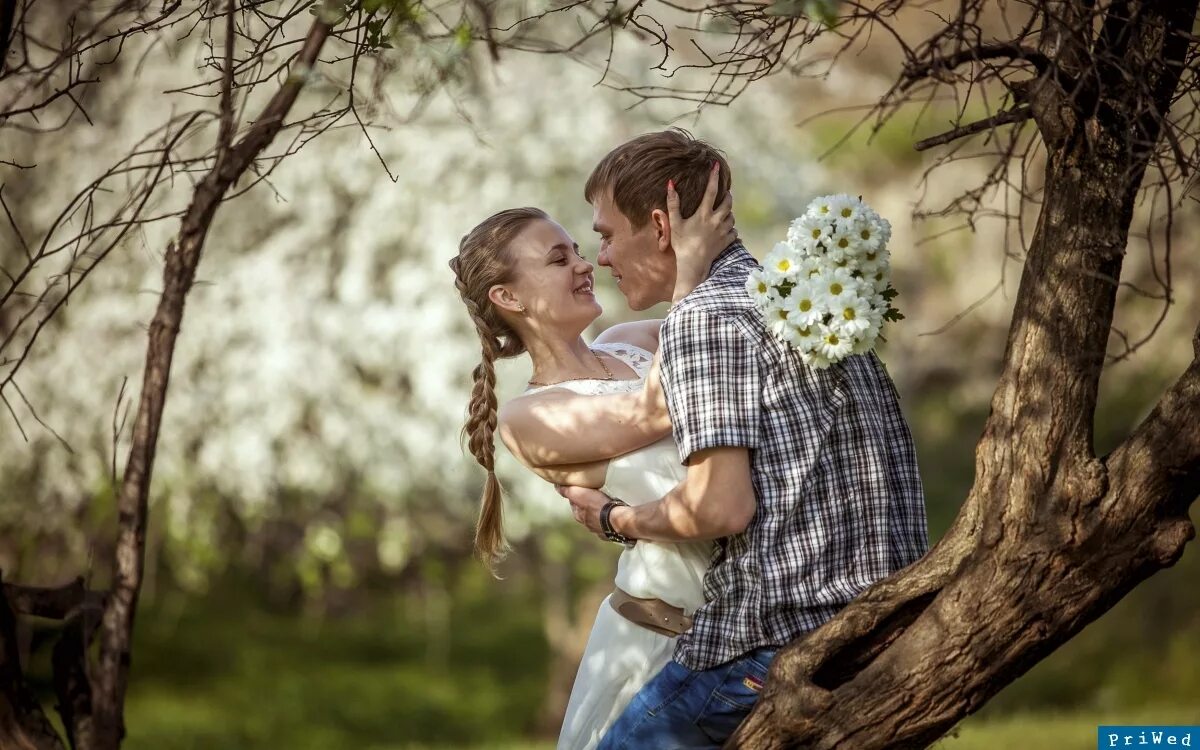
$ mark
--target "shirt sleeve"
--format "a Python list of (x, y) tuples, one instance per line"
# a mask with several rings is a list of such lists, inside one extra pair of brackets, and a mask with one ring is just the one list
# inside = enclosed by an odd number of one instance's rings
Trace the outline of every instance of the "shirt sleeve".
[(679, 309), (665, 321), (661, 333), (661, 377), (681, 461), (685, 466), (696, 451), (717, 447), (758, 447), (760, 439), (760, 371), (756, 347), (737, 327), (733, 320), (715, 316), (700, 309)]

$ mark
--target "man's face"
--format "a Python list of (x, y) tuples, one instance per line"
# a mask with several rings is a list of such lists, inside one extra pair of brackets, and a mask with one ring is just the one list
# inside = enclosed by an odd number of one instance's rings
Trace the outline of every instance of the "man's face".
[(593, 207), (593, 230), (600, 235), (601, 241), (596, 263), (610, 269), (619, 289), (625, 297), (632, 310), (639, 311), (670, 300), (674, 284), (676, 271), (674, 254), (664, 242), (659, 210), (641, 229), (634, 230), (630, 221), (616, 206), (610, 193), (606, 192), (595, 200)]

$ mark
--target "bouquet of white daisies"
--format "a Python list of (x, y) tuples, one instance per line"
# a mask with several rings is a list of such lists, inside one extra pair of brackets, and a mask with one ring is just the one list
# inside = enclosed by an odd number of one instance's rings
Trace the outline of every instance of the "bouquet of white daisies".
[(890, 224), (860, 199), (843, 194), (819, 197), (811, 202), (803, 215), (792, 222), (785, 242), (778, 243), (759, 268), (751, 273), (746, 286), (773, 333), (799, 351), (807, 365), (822, 369), (852, 354), (863, 354), (874, 347), (884, 321), (898, 321), (904, 317), (891, 304), (897, 293), (890, 283), (890, 259), (887, 243), (890, 238)]

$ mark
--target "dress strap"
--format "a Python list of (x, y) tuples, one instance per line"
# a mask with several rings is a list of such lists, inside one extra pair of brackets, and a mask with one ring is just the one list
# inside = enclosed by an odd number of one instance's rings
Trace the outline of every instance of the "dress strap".
[(653, 360), (653, 353), (629, 343), (608, 343), (592, 344), (591, 348), (602, 351), (611, 355), (631, 367), (639, 378), (645, 378), (649, 371)]

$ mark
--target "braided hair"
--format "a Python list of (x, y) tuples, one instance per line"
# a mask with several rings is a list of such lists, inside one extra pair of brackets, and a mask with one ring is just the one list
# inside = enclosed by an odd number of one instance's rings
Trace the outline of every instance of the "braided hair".
[(532, 221), (550, 218), (543, 210), (527, 207), (504, 210), (486, 219), (461, 239), (458, 254), (448, 262), (455, 275), (455, 284), (475, 326), (481, 345), (481, 362), (473, 371), (474, 382), (469, 403), (467, 420), (462, 432), (475, 459), (487, 472), (474, 541), (475, 551), (491, 569), (503, 558), (508, 549), (504, 538), (501, 502), (501, 488), (494, 470), (494, 435), (497, 424), (494, 362), (498, 359), (515, 357), (525, 352), (525, 346), (516, 333), (501, 316), (487, 296), (491, 287), (511, 280), (514, 265), (508, 245)]

